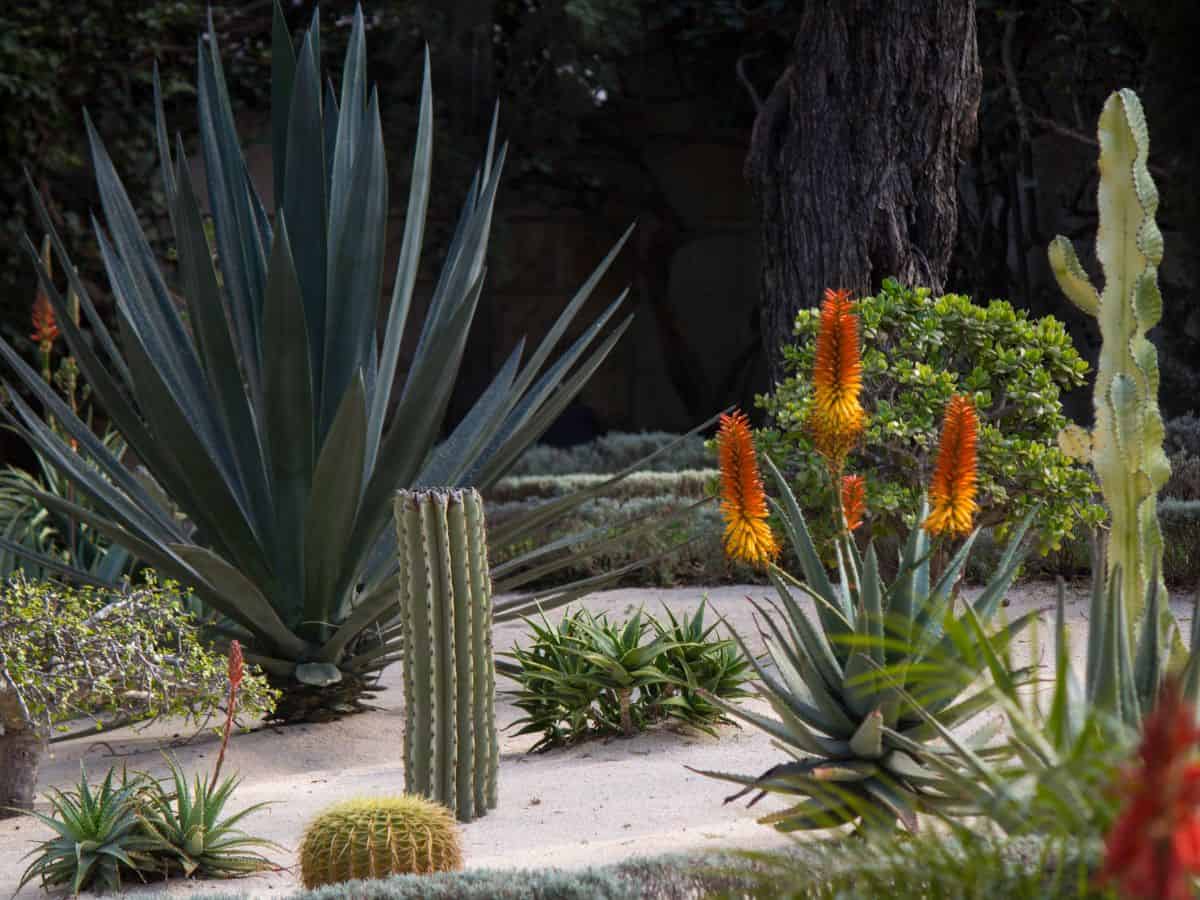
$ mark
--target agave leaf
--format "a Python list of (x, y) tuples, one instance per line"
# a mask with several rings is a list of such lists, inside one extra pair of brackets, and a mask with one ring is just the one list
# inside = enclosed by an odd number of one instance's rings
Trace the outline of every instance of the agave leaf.
[(366, 395), (360, 372), (345, 395), (313, 470), (313, 488), (305, 514), (304, 545), (306, 594), (304, 600), (305, 619), (311, 622), (326, 621), (333, 617), (344, 590), (339, 583), (363, 485), (366, 442)]
[[(779, 510), (792, 546), (798, 557), (806, 581), (814, 592), (825, 600), (826, 604), (835, 608), (839, 607), (839, 598), (832, 585), (817, 553), (798, 503), (787, 481), (768, 455), (764, 455), (764, 461), (780, 495)], [(818, 605), (818, 613), (826, 634), (831, 640), (841, 629), (841, 623), (827, 611), (826, 607)], [(842, 617), (846, 620), (853, 620), (853, 610), (842, 608)]]
[[(833, 738), (848, 738), (857, 727), (845, 710), (843, 698), (834, 695), (833, 691), (820, 676), (804, 645), (789, 643), (776, 624), (773, 616), (756, 603), (749, 601), (770, 630), (774, 640), (758, 627), (788, 695), (796, 697), (809, 696), (820, 710), (824, 730)], [(742, 644), (743, 652), (749, 657), (748, 649)]]
[(328, 189), (314, 190), (311, 185), (326, 185), (327, 169), (322, 121), (320, 65), (315, 45), (317, 30), (312, 28), (302, 42), (295, 67), (289, 107), (283, 192), (275, 198), (289, 224), (298, 279), (304, 300), (309, 341), (314, 394), (318, 397), (325, 396), (321, 377), (325, 370), (327, 269), (328, 263)]
[(842, 683), (844, 674), (834, 652), (823, 631), (813, 627), (806, 615), (796, 602), (781, 575), (781, 571), (775, 565), (769, 565), (767, 570), (768, 576), (774, 585), (788, 615), (788, 619), (792, 632), (807, 653), (816, 671), (829, 690), (837, 689)]
[(1164, 591), (1156, 562), (1152, 568), (1151, 575), (1146, 584), (1146, 592), (1139, 638), (1133, 666), (1134, 689), (1141, 709), (1149, 709), (1154, 705), (1166, 668), (1168, 653), (1163, 621)]
[(378, 387), (373, 397), (370, 419), (371, 425), (368, 441), (370, 467), (374, 468), (385, 416), (389, 403), (419, 264), (429, 192), (432, 155), (433, 116), (429, 52), (426, 46), (423, 63), (423, 78), (416, 139), (405, 224), (379, 363)]
[(883, 717), (880, 709), (875, 709), (864, 717), (857, 729), (850, 738), (850, 748), (856, 756), (868, 759), (880, 759), (883, 754), (883, 743), (882, 739)]

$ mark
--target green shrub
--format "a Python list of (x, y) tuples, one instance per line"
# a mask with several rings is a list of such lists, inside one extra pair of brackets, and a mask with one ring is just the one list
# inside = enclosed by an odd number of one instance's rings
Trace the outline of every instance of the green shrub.
[(1161, 497), (1189, 501), (1200, 500), (1200, 455), (1194, 455), (1186, 451), (1181, 451), (1170, 455), (1171, 473), (1160, 494)]
[(1200, 457), (1200, 418), (1191, 413), (1169, 419), (1165, 423), (1165, 431), (1164, 448), (1168, 455), (1182, 453), (1192, 457)]
[[(199, 623), (184, 607), (190, 597), (171, 581), (160, 583), (147, 571), (142, 585), (125, 595), (89, 588), (75, 589), (49, 582), (33, 583), (17, 575), (0, 588), (0, 677), (18, 693), (32, 723), (50, 734), (69, 720), (91, 719), (98, 729), (108, 719), (131, 721), (177, 715), (194, 722), (204, 722), (227, 698), (226, 658), (210, 649), (201, 639)], [(252, 717), (269, 713), (276, 695), (255, 667), (251, 667), (241, 686), (240, 709)]]
[[(980, 414), (978, 524), (1009, 528), (1037, 505), (1036, 529), (1042, 552), (1057, 547), (1079, 522), (1096, 524), (1104, 513), (1093, 501), (1095, 486), (1090, 472), (1067, 458), (1057, 447), (1057, 434), (1068, 422), (1061, 413), (1060, 394), (1083, 384), (1087, 363), (1078, 356), (1062, 324), (1050, 316), (1032, 322), (1025, 313), (998, 299), (984, 308), (957, 294), (933, 298), (927, 289), (907, 289), (889, 278), (878, 295), (857, 300), (863, 344), (863, 396), (869, 419), (864, 441), (850, 456), (849, 470), (867, 476), (868, 524), (873, 535), (895, 536), (912, 523), (936, 453), (938, 421), (952, 393), (968, 393)], [(811, 401), (811, 374), (819, 316), (816, 309), (800, 311), (795, 324), (796, 344), (784, 349), (789, 377), (759, 403), (771, 415), (772, 427), (760, 432), (761, 448), (777, 460), (790, 476), (803, 509), (817, 528), (832, 529), (829, 478), (804, 429)]]
[[(0, 818), (14, 809), (31, 808), (40, 756), (51, 736), (70, 737), (68, 724), (85, 718), (94, 729), (173, 715), (202, 724), (229, 699), (226, 660), (201, 641), (199, 624), (185, 608), (188, 598), (172, 583), (156, 584), (152, 572), (145, 572), (143, 585), (125, 595), (87, 588), (75, 590), (46, 582), (32, 583), (18, 573), (0, 587), (0, 761), (23, 766), (0, 797)], [(278, 696), (258, 671), (248, 671), (241, 683), (242, 710), (252, 717), (270, 713)], [(24, 747), (26, 752), (2, 755), (14, 746)]]
[[(1164, 543), (1163, 577), (1169, 587), (1190, 590), (1200, 582), (1200, 500), (1182, 500), (1167, 496), (1159, 500), (1158, 515)], [(1028, 579), (1047, 579), (1056, 577), (1081, 578), (1091, 576), (1089, 537), (1085, 534), (1076, 534), (1063, 541), (1060, 548), (1039, 557), (1028, 557), (1022, 571), (1022, 577)], [(974, 583), (984, 583), (999, 563), (1003, 548), (992, 532), (985, 529), (976, 541), (966, 572), (967, 579)]]
[(1160, 501), (1158, 506), (1159, 520), (1163, 535), (1163, 558), (1164, 576), (1168, 583), (1190, 588), (1200, 583), (1200, 500), (1178, 500), (1169, 498)]
[(753, 888), (753, 896), (765, 900), (873, 900), (880, 897), (917, 898), (971, 898), (975, 900), (1052, 900), (1112, 898), (1112, 892), (1093, 886), (1092, 873), (1099, 861), (1098, 842), (1081, 842), (1062, 836), (997, 840), (963, 831), (955, 835), (929, 831), (910, 839), (828, 844), (806, 848), (800, 854), (759, 856), (764, 869)]
[(596, 736), (634, 733), (659, 720), (674, 719), (715, 735), (714, 725), (728, 721), (721, 710), (698, 693), (703, 690), (729, 701), (748, 695), (749, 664), (730, 640), (713, 639), (714, 625), (704, 625), (705, 603), (681, 621), (668, 611), (669, 625), (639, 611), (624, 623), (611, 623), (605, 614), (594, 615), (584, 608), (565, 614), (555, 627), (546, 620), (526, 621), (533, 636), (527, 647), (516, 646), (507, 656), (516, 663), (505, 670), (520, 686), (512, 695), (524, 715), (513, 724), (519, 734), (540, 734), (532, 753)]
[[(563, 448), (540, 444), (532, 447), (521, 456), (511, 471), (513, 476), (544, 476), (582, 473), (611, 474), (622, 470), (650, 454), (661, 449), (680, 436), (663, 432), (623, 433), (612, 432), (591, 442)], [(711, 467), (714, 458), (700, 435), (687, 438), (674, 448), (656, 459), (645, 468), (651, 471), (670, 472)]]
[[(744, 856), (710, 850), (700, 853), (638, 858), (615, 864), (565, 871), (561, 869), (480, 869), (424, 875), (404, 875), (378, 880), (355, 881), (291, 894), (289, 900), (461, 900), (686, 900), (738, 891), (732, 896), (743, 896), (741, 890), (752, 886), (750, 875), (760, 864)], [(191, 894), (193, 900), (242, 900), (242, 893), (224, 891)], [(141, 895), (147, 900), (167, 900), (178, 895), (162, 893)]]
[[(658, 556), (652, 563), (629, 572), (612, 586), (644, 586), (709, 585), (762, 579), (762, 575), (727, 560), (720, 545), (723, 525), (716, 503), (706, 503), (671, 523), (622, 540), (549, 576), (529, 583), (526, 587), (548, 587), (610, 572), (638, 561)], [(668, 494), (663, 496), (628, 499), (624, 502), (603, 498), (588, 501), (558, 522), (514, 545), (489, 547), (493, 565), (501, 564), (523, 552), (591, 529), (612, 526), (615, 534), (622, 522), (642, 516), (664, 517), (685, 510), (695, 502), (692, 498)], [(489, 526), (499, 524), (535, 507), (540, 501), (531, 499), (526, 501), (488, 504), (487, 511)]]
[[(635, 472), (613, 487), (606, 495), (617, 501), (639, 498), (668, 496), (695, 499), (707, 497), (718, 476), (718, 470), (708, 468), (666, 472)], [(510, 477), (503, 479), (487, 492), (488, 504), (513, 502), (531, 499), (548, 499), (565, 496), (580, 490), (596, 487), (609, 478), (605, 474), (576, 473), (562, 475)]]

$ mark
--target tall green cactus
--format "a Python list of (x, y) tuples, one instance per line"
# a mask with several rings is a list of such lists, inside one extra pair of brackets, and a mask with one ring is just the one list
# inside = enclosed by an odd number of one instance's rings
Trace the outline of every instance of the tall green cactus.
[(404, 645), (404, 687), (406, 724), (404, 742), (405, 790), (436, 800), (453, 810), (460, 821), (471, 821), (496, 806), (499, 750), (494, 707), (495, 671), (492, 644), (492, 606), (482, 499), (476, 490), (399, 491), (395, 505), (400, 560), (399, 575), (400, 624)]
[[(1098, 124), (1100, 180), (1098, 194), (1099, 224), (1096, 251), (1105, 279), (1102, 293), (1092, 285), (1067, 238), (1058, 235), (1049, 246), (1049, 261), (1062, 290), (1077, 307), (1097, 318), (1103, 338), (1094, 392), (1095, 421), (1090, 454), (1112, 519), (1106, 566), (1109, 579), (1118, 571), (1128, 622), (1138, 621), (1152, 578), (1166, 597), (1162, 578), (1162, 537), (1157, 517), (1156, 496), (1171, 472), (1163, 449), (1164, 429), (1157, 402), (1159, 375), (1156, 350), (1145, 335), (1161, 318), (1162, 301), (1157, 282), (1157, 268), (1163, 256), (1163, 239), (1154, 219), (1159, 194), (1147, 167), (1149, 135), (1138, 95), (1127, 89), (1111, 94), (1104, 106)], [(1169, 606), (1162, 607), (1169, 622)]]

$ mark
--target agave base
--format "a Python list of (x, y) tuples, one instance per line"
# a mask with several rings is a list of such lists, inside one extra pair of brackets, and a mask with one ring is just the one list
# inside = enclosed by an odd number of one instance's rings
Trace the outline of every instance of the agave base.
[(319, 687), (301, 683), (290, 677), (269, 677), (270, 686), (282, 691), (273, 713), (265, 720), (273, 724), (290, 725), (333, 721), (351, 715), (377, 709), (367, 702), (385, 688), (378, 685), (376, 676), (352, 675), (343, 673), (342, 680), (334, 684)]

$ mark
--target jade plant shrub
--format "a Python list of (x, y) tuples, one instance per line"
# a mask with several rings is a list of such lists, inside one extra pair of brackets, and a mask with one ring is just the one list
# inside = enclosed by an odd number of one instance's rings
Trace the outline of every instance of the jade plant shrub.
[[(201, 640), (199, 624), (185, 608), (187, 598), (172, 581), (159, 583), (147, 572), (141, 585), (125, 595), (89, 588), (73, 589), (46, 582), (34, 583), (18, 574), (0, 589), (0, 816), (5, 810), (27, 808), (32, 804), (40, 757), (46, 746), (71, 720), (89, 719), (96, 729), (113, 724), (176, 715), (200, 724), (228, 700), (225, 660)], [(251, 717), (270, 712), (276, 695), (256, 669), (247, 672), (241, 687), (241, 711)]]
[[(955, 294), (934, 298), (926, 288), (909, 289), (888, 278), (878, 294), (855, 301), (862, 334), (863, 403), (869, 416), (864, 439), (851, 453), (848, 469), (866, 476), (868, 523), (872, 536), (897, 537), (913, 523), (936, 450), (937, 420), (951, 395), (969, 395), (979, 413), (978, 524), (1007, 530), (1036, 507), (1035, 528), (1042, 552), (1059, 546), (1080, 522), (1094, 526), (1103, 513), (1092, 501), (1096, 488), (1090, 473), (1067, 457), (1057, 446), (1057, 435), (1068, 423), (1061, 410), (1060, 394), (1083, 384), (1088, 366), (1075, 350), (1062, 324), (1051, 316), (1034, 321), (1004, 301), (995, 300), (983, 307)], [(827, 545), (823, 512), (834, 505), (830, 481), (805, 427), (812, 402), (812, 372), (819, 319), (816, 310), (801, 310), (794, 325), (797, 342), (783, 351), (790, 376), (759, 401), (773, 421), (756, 436), (759, 444), (788, 474), (798, 501), (815, 528), (818, 545)]]
[(555, 626), (545, 619), (526, 621), (533, 639), (524, 647), (517, 645), (506, 656), (514, 662), (497, 666), (518, 683), (514, 704), (525, 714), (510, 727), (519, 728), (516, 734), (540, 734), (533, 753), (596, 736), (634, 733), (658, 721), (674, 720), (711, 733), (715, 725), (728, 720), (710, 699), (713, 695), (729, 702), (748, 695), (744, 687), (750, 676), (749, 665), (730, 640), (712, 638), (713, 625), (706, 625), (704, 603), (691, 615), (663, 623), (640, 610), (624, 622), (614, 623), (603, 613), (596, 615), (581, 607), (565, 614)]

